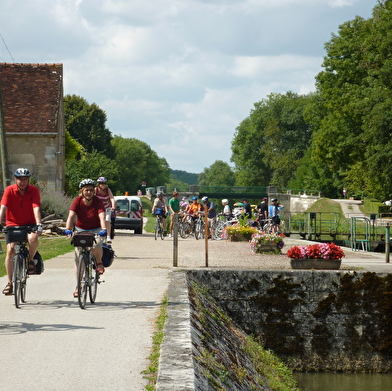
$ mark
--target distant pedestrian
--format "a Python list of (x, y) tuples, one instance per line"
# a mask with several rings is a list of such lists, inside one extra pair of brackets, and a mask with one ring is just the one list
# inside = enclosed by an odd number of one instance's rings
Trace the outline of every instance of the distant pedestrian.
[(170, 215), (170, 230), (169, 237), (172, 237), (173, 233), (174, 223), (177, 218), (178, 221), (178, 213), (180, 209), (180, 203), (178, 197), (179, 197), (179, 193), (175, 190), (172, 194), (173, 197), (169, 200), (168, 207)]
[(347, 190), (344, 186), (343, 191), (343, 198), (346, 199), (347, 197)]
[(207, 196), (204, 196), (202, 199), (203, 204), (207, 207), (207, 214), (209, 230), (209, 239), (213, 238), (215, 236), (216, 218), (216, 212), (215, 207), (213, 202), (209, 200)]
[(252, 214), (251, 207), (246, 198), (242, 200), (243, 205), (243, 209), (242, 212), (244, 216), (246, 216), (247, 219), (251, 219), (252, 218)]
[(283, 210), (283, 205), (279, 204), (277, 199), (273, 198), (271, 201), (272, 203), (269, 207), (269, 217), (271, 218), (272, 228), (272, 233), (278, 233), (280, 230), (280, 224), (281, 220), (280, 217), (282, 208)]
[(267, 223), (268, 217), (268, 198), (264, 197), (262, 200), (261, 204), (257, 207), (258, 215), (258, 219), (260, 228), (263, 228), (266, 223)]

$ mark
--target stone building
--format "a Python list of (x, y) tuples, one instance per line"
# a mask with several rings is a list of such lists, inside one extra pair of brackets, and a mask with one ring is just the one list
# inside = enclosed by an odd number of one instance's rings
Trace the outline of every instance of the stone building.
[(26, 167), (32, 172), (32, 176), (39, 186), (59, 190), (64, 190), (65, 160), (65, 140), (63, 94), (63, 64), (30, 64), (0, 63), (0, 94), (2, 105), (2, 122), (0, 128), (2, 132), (2, 140), (6, 139), (4, 147), (0, 149), (1, 157), (1, 166), (5, 166), (0, 191), (13, 182), (13, 173), (19, 167)]

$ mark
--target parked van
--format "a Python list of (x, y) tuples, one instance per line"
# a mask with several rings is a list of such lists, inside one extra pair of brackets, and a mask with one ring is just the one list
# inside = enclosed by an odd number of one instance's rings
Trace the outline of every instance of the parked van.
[(114, 196), (116, 204), (116, 210), (115, 229), (127, 229), (134, 230), (134, 234), (142, 234), (143, 228), (143, 214), (142, 203), (139, 197), (131, 196)]

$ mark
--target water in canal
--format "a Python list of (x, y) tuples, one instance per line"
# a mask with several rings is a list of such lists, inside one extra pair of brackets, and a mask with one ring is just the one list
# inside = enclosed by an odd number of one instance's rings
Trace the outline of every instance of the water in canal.
[(295, 377), (301, 390), (304, 391), (379, 391), (392, 391), (392, 374), (362, 374), (340, 373), (295, 373)]

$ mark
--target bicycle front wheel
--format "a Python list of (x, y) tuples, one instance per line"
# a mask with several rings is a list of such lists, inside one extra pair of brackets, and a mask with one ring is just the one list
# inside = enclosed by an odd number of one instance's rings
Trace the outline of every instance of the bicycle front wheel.
[(15, 307), (20, 308), (21, 293), (21, 289), (22, 283), (21, 282), (22, 268), (24, 259), (21, 255), (17, 254), (14, 258), (13, 282)]
[(21, 298), (21, 302), (24, 303), (26, 302), (26, 287), (28, 275), (27, 272), (28, 267), (27, 264), (28, 258), (24, 257), (22, 257), (22, 260), (20, 274), (21, 279), (20, 286)]
[(78, 300), (80, 308), (83, 309), (85, 308), (87, 295), (88, 283), (88, 268), (86, 256), (85, 254), (80, 254), (79, 259), (77, 278), (78, 294)]
[(160, 226), (159, 223), (158, 219), (156, 219), (155, 229), (154, 232), (155, 240), (157, 240), (159, 233)]
[(160, 229), (160, 234), (161, 240), (164, 240), (164, 229), (163, 224), (161, 219), (159, 223)]
[(214, 238), (215, 240), (219, 240), (222, 239), (222, 235), (223, 231), (226, 226), (226, 222), (219, 220), (215, 228), (215, 233)]
[(191, 231), (191, 227), (189, 222), (183, 222), (185, 223), (181, 223), (179, 230), (179, 235), (180, 233), (181, 238), (185, 239), (189, 237)]
[(199, 219), (196, 223), (195, 228), (195, 239), (198, 240), (201, 238), (201, 222)]
[(90, 302), (93, 304), (96, 300), (98, 283), (99, 275), (97, 272), (97, 266), (95, 257), (91, 254), (90, 262), (88, 267), (89, 273), (89, 292)]

